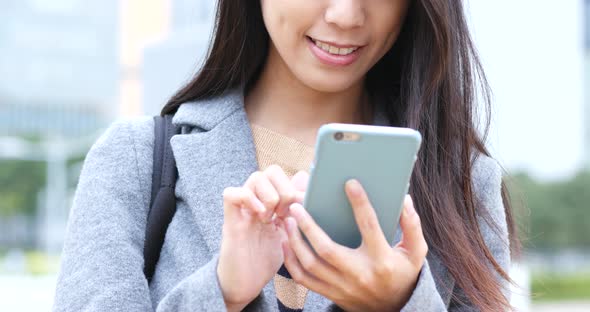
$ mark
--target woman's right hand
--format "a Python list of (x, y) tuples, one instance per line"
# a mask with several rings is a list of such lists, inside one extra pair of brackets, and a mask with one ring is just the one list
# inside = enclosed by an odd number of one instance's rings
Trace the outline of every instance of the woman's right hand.
[[(278, 165), (269, 166), (264, 172), (259, 171), (255, 172), (250, 176), (242, 187), (229, 187), (225, 189), (223, 194), (224, 206), (224, 222), (222, 232), (222, 239), (217, 273), (223, 295), (228, 311), (241, 310), (257, 296), (278, 270), (283, 263), (283, 256), (281, 244), (287, 237), (282, 220), (288, 213), (288, 207), (293, 203), (303, 201), (303, 192), (297, 190), (292, 182)], [(293, 180), (297, 179), (298, 175), (294, 175)]]

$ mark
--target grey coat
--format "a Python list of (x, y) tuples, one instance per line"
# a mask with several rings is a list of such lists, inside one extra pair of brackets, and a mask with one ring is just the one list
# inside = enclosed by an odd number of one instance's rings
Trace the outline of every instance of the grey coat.
[[(148, 116), (114, 123), (97, 141), (87, 155), (80, 178), (69, 220), (53, 310), (61, 311), (224, 311), (225, 307), (216, 274), (223, 218), (222, 191), (229, 186), (241, 186), (250, 174), (258, 169), (250, 126), (243, 105), (243, 93), (237, 90), (216, 98), (182, 105), (172, 120), (176, 124), (189, 126), (192, 130), (184, 134), (174, 136), (171, 141), (179, 172), (176, 190), (177, 211), (169, 227), (152, 283), (149, 287), (142, 270), (144, 236), (151, 189), (153, 134), (153, 119)], [(498, 232), (483, 221), (480, 225), (484, 238), (495, 258), (506, 271), (509, 267), (510, 261), (505, 215), (500, 193), (501, 169), (493, 159), (479, 156), (473, 172), (473, 186), (478, 198), (499, 227)], [(451, 299), (452, 292), (461, 292), (439, 258), (430, 252), (421, 271), (415, 290), (403, 311), (431, 311), (460, 310)], [(272, 280), (264, 288), (262, 293), (247, 307), (248, 311), (278, 311)], [(310, 291), (303, 311), (323, 311), (338, 310), (334, 304), (319, 294)]]

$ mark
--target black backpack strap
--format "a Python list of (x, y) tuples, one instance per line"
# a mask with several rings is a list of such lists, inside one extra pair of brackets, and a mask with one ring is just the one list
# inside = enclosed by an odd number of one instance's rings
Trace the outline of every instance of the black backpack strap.
[(179, 133), (179, 129), (172, 124), (172, 115), (163, 116), (154, 116), (154, 134), (153, 167), (150, 209), (148, 215), (145, 235), (144, 254), (144, 273), (148, 282), (151, 282), (164, 240), (167, 229), (176, 211), (176, 199), (174, 191), (176, 182), (178, 175), (176, 164), (170, 143), (172, 136)]

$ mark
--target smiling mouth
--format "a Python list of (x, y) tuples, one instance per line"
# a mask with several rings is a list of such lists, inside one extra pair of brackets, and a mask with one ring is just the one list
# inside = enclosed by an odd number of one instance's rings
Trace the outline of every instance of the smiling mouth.
[(351, 54), (358, 50), (362, 46), (356, 46), (352, 45), (344, 46), (338, 45), (337, 47), (336, 45), (320, 41), (308, 36), (308, 40), (312, 41), (317, 47), (333, 55), (337, 55), (344, 56)]

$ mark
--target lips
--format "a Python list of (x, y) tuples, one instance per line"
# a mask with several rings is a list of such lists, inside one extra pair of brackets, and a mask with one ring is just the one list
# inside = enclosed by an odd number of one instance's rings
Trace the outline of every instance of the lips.
[(319, 40), (308, 36), (308, 39), (312, 41), (317, 47), (331, 54), (336, 55), (347, 55), (352, 53), (362, 47), (360, 45), (348, 44), (341, 44), (325, 41)]
[(347, 55), (352, 53), (361, 47), (357, 45), (336, 44), (315, 39), (311, 37), (308, 37), (316, 46), (325, 51), (331, 54), (336, 55)]
[(317, 59), (324, 64), (332, 66), (346, 66), (352, 64), (358, 59), (363, 48), (361, 45), (347, 44), (335, 43), (316, 39), (308, 36), (307, 41), (310, 49)]

